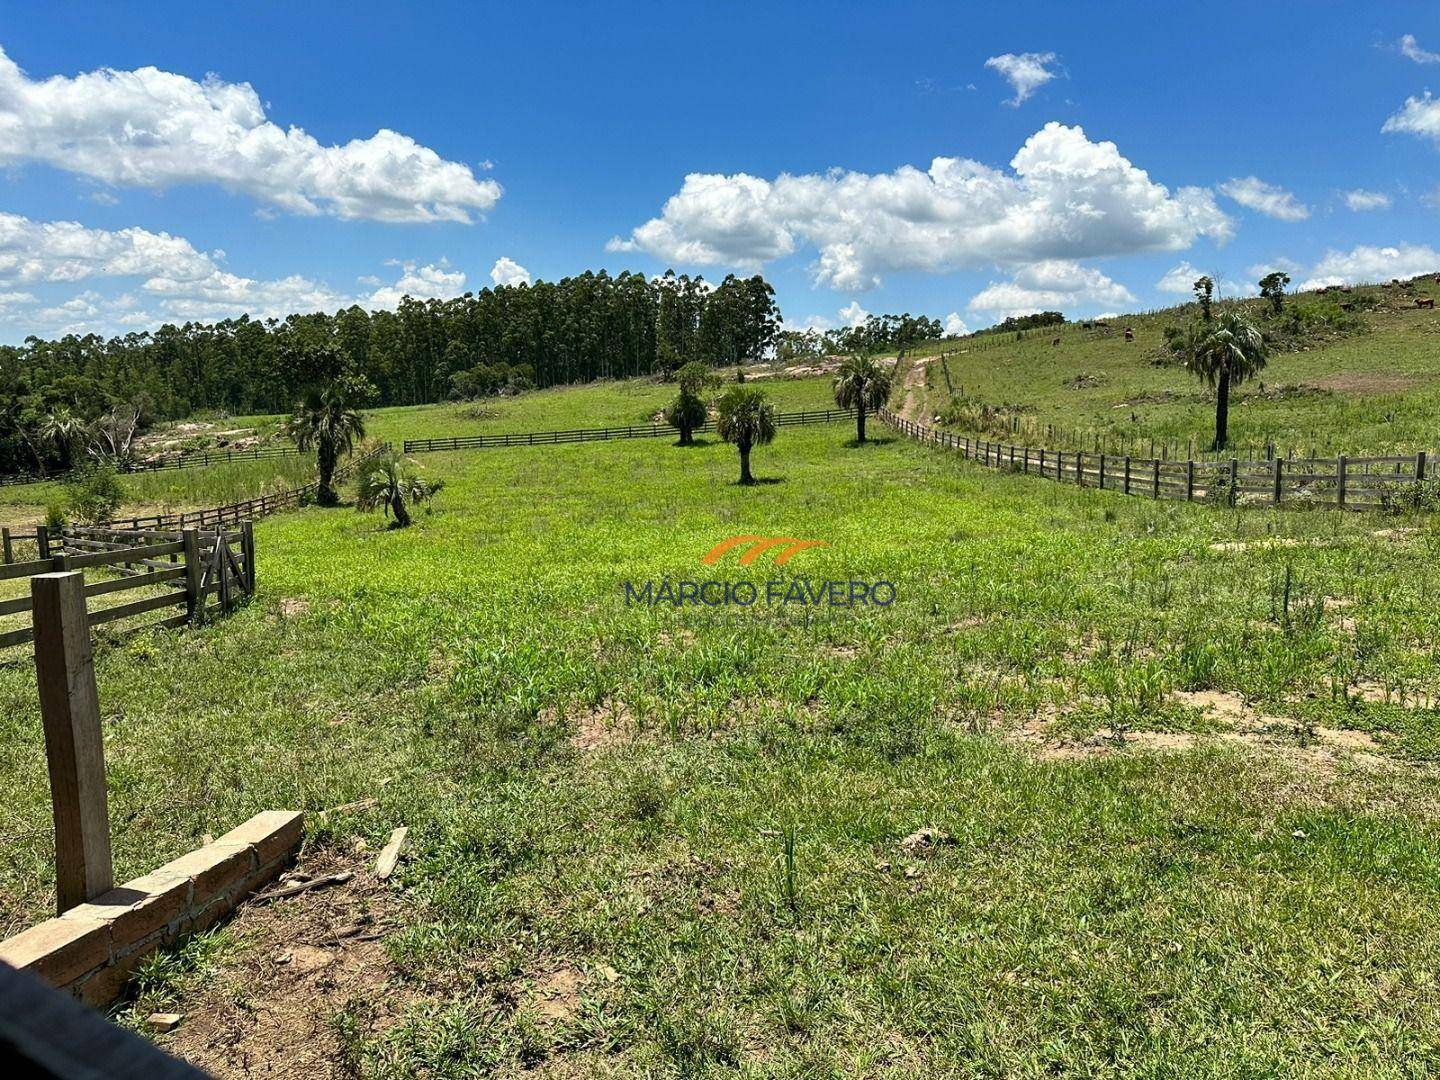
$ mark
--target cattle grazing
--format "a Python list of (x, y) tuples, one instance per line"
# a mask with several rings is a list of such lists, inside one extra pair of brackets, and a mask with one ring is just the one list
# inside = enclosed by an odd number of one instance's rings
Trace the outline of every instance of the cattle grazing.
[(1435, 299), (1431, 297), (1416, 298), (1416, 304), (1417, 308), (1426, 309), (1434, 309), (1435, 305)]
[(1061, 343), (1061, 338), (1057, 336), (1052, 341), (1052, 347), (1058, 347)]
[(1124, 330), (1125, 342), (1134, 342), (1134, 332), (1132, 327), (1127, 326)]

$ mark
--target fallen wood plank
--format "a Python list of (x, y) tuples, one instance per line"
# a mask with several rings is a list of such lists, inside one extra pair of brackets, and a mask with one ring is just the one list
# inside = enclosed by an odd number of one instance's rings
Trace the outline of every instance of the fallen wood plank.
[(289, 885), (264, 893), (257, 894), (251, 902), (260, 903), (291, 897), (311, 890), (345, 884), (355, 876), (350, 872), (343, 872)]
[(376, 866), (376, 877), (381, 880), (387, 880), (395, 871), (403, 847), (408, 835), (408, 827), (397, 827), (392, 833), (389, 840), (379, 855)]

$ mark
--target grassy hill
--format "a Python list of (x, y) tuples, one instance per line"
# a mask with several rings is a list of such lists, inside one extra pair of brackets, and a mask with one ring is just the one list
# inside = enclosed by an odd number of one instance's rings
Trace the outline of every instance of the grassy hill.
[[(1162, 439), (1179, 448), (1207, 446), (1213, 431), (1213, 394), (1166, 356), (1163, 330), (1193, 317), (1194, 305), (1154, 313), (1029, 331), (1022, 335), (977, 335), (920, 349), (918, 357), (945, 356), (925, 364), (926, 412), (948, 418), (953, 427), (1025, 434), (1033, 445), (1092, 446), (1098, 436), (1116, 451)], [(1232, 395), (1231, 438), (1243, 452), (1257, 452), (1268, 442), (1304, 453), (1413, 452), (1440, 448), (1440, 315), (1415, 306), (1416, 299), (1440, 296), (1440, 286), (1428, 277), (1402, 286), (1362, 286), (1349, 293), (1307, 293), (1287, 299), (1288, 311), (1301, 313), (1303, 325), (1296, 330), (1268, 315), (1268, 306), (1257, 300), (1241, 303), (1275, 341), (1271, 359), (1260, 380), (1242, 386)], [(1133, 328), (1135, 341), (1124, 341), (1125, 326)]]
[[(708, 440), (684, 450), (661, 440), (428, 455), (424, 468), (449, 481), (433, 510), (403, 532), (347, 508), (290, 512), (257, 525), (259, 596), (235, 616), (199, 631), (99, 648), (118, 875), (137, 875), (265, 807), (311, 810), (304, 871), (358, 870), (352, 885), (252, 912), (147, 969), (122, 1020), (165, 1006), (189, 1017), (167, 1044), (221, 1074), (239, 1074), (254, 1053), (381, 1076), (914, 1075), (1073, 1073), (1399, 1075), (1440, 1068), (1437, 796), (1440, 532), (1430, 521), (1159, 503), (995, 473), (897, 439), (857, 448), (846, 425), (788, 429), (754, 456), (759, 486), (737, 488), (734, 448)], [(49, 806), (32, 668), (1, 665), (0, 925), (13, 930), (50, 906)], [(1132, 351), (1070, 331), (1062, 346), (1004, 343), (965, 376), (997, 402), (1029, 393), (1039, 416), (1063, 419), (1070, 367), (1104, 370), (1113, 381), (1082, 396), (1097, 419), (1112, 395), (1183, 382)], [(377, 435), (635, 422), (663, 401), (663, 387), (598, 385), (486, 404), (378, 414)], [(625, 582), (892, 582), (895, 602), (877, 607), (645, 605), (626, 602)], [(740, 533), (822, 540), (787, 564), (700, 563), (713, 544)], [(393, 888), (368, 876), (377, 846), (400, 824), (412, 829), (413, 849)], [(822, 405), (826, 381), (775, 382), (786, 408)], [(1409, 316), (1395, 316), (1395, 341), (1423, 340)], [(1328, 348), (1359, 348), (1392, 331), (1380, 328)], [(354, 945), (339, 945), (336, 927), (369, 926)], [(370, 809), (314, 813), (368, 799)]]

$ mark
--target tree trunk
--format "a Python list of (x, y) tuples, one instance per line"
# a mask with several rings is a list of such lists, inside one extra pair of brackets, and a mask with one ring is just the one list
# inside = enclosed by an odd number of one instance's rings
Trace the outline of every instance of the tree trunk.
[(1226, 369), (1221, 375), (1217, 385), (1216, 426), (1215, 437), (1213, 449), (1222, 450), (1226, 447), (1228, 440), (1228, 418), (1230, 374)]
[(857, 435), (859, 444), (864, 444), (866, 440), (866, 433), (865, 429), (866, 419), (866, 412), (863, 402), (857, 406)]
[(693, 440), (692, 429), (687, 426), (681, 426), (680, 431), (680, 435), (678, 445), (683, 446), (689, 446), (693, 445)]
[(747, 444), (738, 444), (740, 458), (741, 470), (739, 483), (743, 485), (749, 485), (754, 483), (754, 479), (750, 469), (750, 455), (751, 447)]
[(318, 505), (333, 506), (338, 504), (339, 500), (333, 486), (333, 478), (337, 457), (334, 447), (322, 444), (318, 449), (317, 456), (318, 473), (317, 498)]
[(403, 528), (408, 527), (411, 523), (411, 517), (408, 511), (403, 498), (396, 498), (392, 500), (392, 510), (394, 514), (395, 524), (395, 528)]

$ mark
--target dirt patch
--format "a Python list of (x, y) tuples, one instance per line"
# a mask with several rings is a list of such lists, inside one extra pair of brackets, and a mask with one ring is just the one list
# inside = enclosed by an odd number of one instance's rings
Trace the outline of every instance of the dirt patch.
[(1400, 393), (1422, 384), (1424, 380), (1420, 376), (1375, 372), (1344, 372), (1317, 379), (1303, 385), (1317, 389), (1357, 395)]
[(581, 992), (586, 980), (582, 972), (572, 966), (564, 966), (536, 977), (525, 1004), (545, 1023), (564, 1023), (574, 1018), (579, 1012), (581, 1005)]
[(1209, 551), (1226, 553), (1253, 550), (1262, 550), (1292, 548), (1304, 546), (1324, 546), (1326, 542), (1321, 540), (1275, 537), (1267, 539), (1222, 541), (1213, 542), (1208, 545)]
[(914, 360), (906, 371), (901, 383), (902, 399), (898, 412), (901, 417), (916, 423), (924, 423), (926, 418), (920, 415), (923, 408), (927, 366), (936, 357), (921, 357)]
[(325, 852), (305, 861), (296, 871), (313, 877), (347, 870), (355, 875), (347, 884), (264, 905), (246, 904), (229, 924), (242, 949), (197, 996), (178, 1005), (186, 1018), (172, 1035), (160, 1037), (158, 1045), (218, 1077), (307, 1078), (336, 1076), (342, 1049), (332, 1020), (353, 1001), (362, 1001), (366, 1022), (383, 1028), (396, 1019), (417, 993), (403, 984), (383, 948), (383, 938), (403, 924), (403, 905), (389, 887), (374, 878), (370, 864)]
[(285, 597), (280, 600), (280, 613), (285, 618), (297, 618), (309, 613), (310, 605), (308, 599), (301, 597)]
[[(575, 726), (569, 740), (575, 748), (583, 752), (592, 752), (608, 748), (629, 740), (634, 736), (637, 725), (628, 707), (622, 702), (608, 700), (592, 708), (577, 708), (565, 711), (564, 716)], [(557, 712), (551, 712), (550, 720), (559, 720), (561, 715)]]

